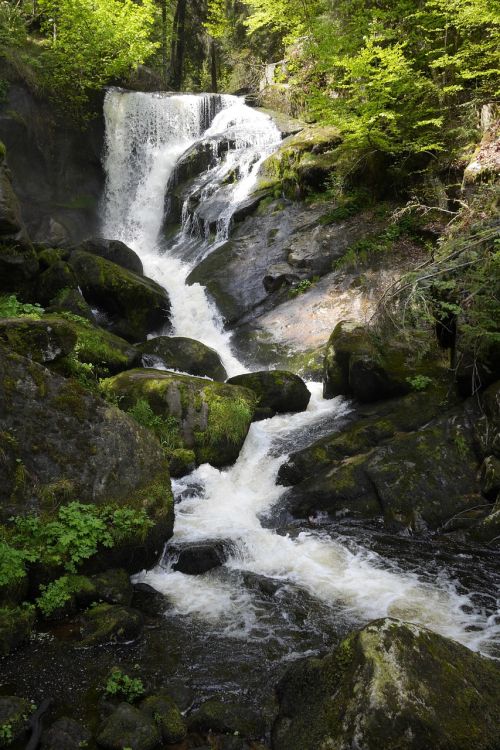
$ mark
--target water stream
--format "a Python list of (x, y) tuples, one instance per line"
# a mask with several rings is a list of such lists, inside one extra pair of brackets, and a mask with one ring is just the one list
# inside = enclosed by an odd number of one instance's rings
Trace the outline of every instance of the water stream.
[[(284, 660), (316, 647), (305, 635), (297, 648), (296, 610), (307, 600), (309, 617), (318, 617), (309, 628), (338, 633), (376, 617), (391, 616), (420, 623), (486, 654), (500, 655), (500, 619), (495, 598), (495, 580), (489, 572), (468, 582), (471, 564), (469, 553), (440, 560), (433, 547), (407, 539), (391, 541), (379, 526), (367, 531), (349, 523), (277, 530), (273, 514), (285, 490), (276, 483), (277, 472), (289, 453), (322, 435), (339, 429), (351, 405), (343, 399), (323, 401), (319, 384), (310, 383), (311, 404), (304, 414), (280, 416), (253, 425), (237, 464), (222, 472), (206, 464), (173, 485), (177, 499), (175, 537), (179, 543), (204, 539), (222, 539), (231, 543), (231, 556), (223, 568), (201, 576), (189, 576), (173, 571), (168, 561), (139, 577), (167, 596), (171, 613), (195, 628), (200, 621), (218, 637), (281, 642), (275, 659)], [(234, 209), (247, 198), (255, 184), (259, 164), (275, 148), (281, 136), (270, 118), (231, 96), (145, 94), (109, 90), (105, 100), (107, 185), (103, 213), (103, 235), (124, 241), (141, 256), (146, 274), (165, 286), (171, 296), (174, 334), (195, 338), (217, 349), (230, 375), (244, 372), (218, 313), (199, 284), (187, 286), (185, 281), (195, 261), (212, 251), (229, 236)], [(210, 234), (203, 219), (185, 203), (181, 231), (167, 242), (162, 236), (166, 194), (179, 159), (194, 143), (227, 141), (231, 146), (191, 188), (216, 209), (216, 231)], [(262, 596), (262, 581), (271, 581), (277, 593), (270, 599)], [(477, 571), (482, 571), (480, 559), (473, 561)]]

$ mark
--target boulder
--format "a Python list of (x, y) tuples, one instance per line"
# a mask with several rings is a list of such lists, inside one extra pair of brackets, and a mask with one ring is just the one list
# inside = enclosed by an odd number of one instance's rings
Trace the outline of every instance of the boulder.
[(170, 303), (167, 292), (158, 284), (152, 280), (128, 270), (108, 260), (81, 250), (77, 250), (71, 254), (70, 263), (76, 275), (79, 285), (86, 300), (90, 305), (95, 305), (109, 317), (109, 327), (112, 332), (130, 341), (144, 340), (148, 334), (167, 325), (169, 321)]
[(64, 290), (71, 290), (78, 291), (78, 281), (74, 272), (70, 265), (64, 261), (60, 260), (51, 265), (38, 276), (35, 289), (35, 298), (42, 306), (48, 306), (54, 298)]
[(161, 746), (161, 736), (154, 719), (127, 703), (122, 703), (103, 723), (99, 729), (97, 736), (97, 745), (105, 750), (122, 750), (127, 747), (136, 750), (158, 750)]
[(463, 646), (421, 627), (391, 619), (374, 622), (347, 637), (336, 649), (321, 659), (309, 658), (292, 666), (278, 684), (279, 713), (272, 732), (273, 750), (317, 750), (321, 748), (377, 750), (469, 750), (493, 750), (498, 747), (498, 732), (500, 725), (500, 710), (497, 698), (500, 687), (500, 668), (497, 663), (475, 654)]
[(69, 288), (65, 288), (58, 292), (56, 296), (52, 299), (46, 308), (46, 312), (56, 314), (62, 312), (67, 312), (87, 320), (92, 323), (97, 322), (91, 308), (88, 304), (79, 290)]
[(104, 603), (93, 606), (82, 615), (80, 632), (82, 637), (81, 646), (94, 646), (108, 644), (121, 644), (135, 641), (142, 635), (144, 623), (141, 613), (134, 609), (119, 605), (113, 605)]
[(273, 413), (288, 413), (306, 411), (311, 395), (304, 382), (299, 376), (286, 371), (274, 370), (249, 373), (236, 376), (229, 379), (228, 384), (245, 387), (253, 391), (257, 397), (257, 405), (259, 409), (268, 409)]
[(187, 734), (186, 724), (178, 707), (169, 695), (153, 695), (146, 698), (140, 705), (140, 710), (145, 714), (154, 720), (160, 732), (161, 736), (163, 742), (169, 745), (183, 742)]
[(172, 478), (179, 478), (191, 473), (196, 467), (196, 456), (193, 450), (182, 448), (178, 448), (170, 452), (169, 457), (169, 470)]
[(329, 339), (325, 356), (323, 381), (325, 398), (332, 398), (338, 395), (353, 396), (361, 402), (368, 402), (405, 395), (415, 387), (424, 389), (431, 381), (429, 375), (439, 377), (442, 373), (441, 368), (434, 360), (427, 358), (417, 360), (414, 349), (409, 347), (407, 343), (394, 340), (388, 341), (381, 338), (371, 329), (348, 321), (341, 321), (334, 330)]
[(128, 410), (146, 400), (154, 414), (162, 418), (159, 427), (163, 443), (168, 449), (186, 448), (194, 451), (197, 464), (210, 463), (215, 466), (225, 466), (235, 461), (248, 433), (255, 407), (255, 397), (252, 391), (241, 387), (213, 382), (185, 375), (180, 375), (154, 370), (136, 370), (128, 371), (103, 381), (101, 387), (106, 395), (119, 398), (120, 408)]
[(41, 746), (42, 750), (80, 750), (88, 745), (91, 739), (91, 735), (90, 731), (73, 719), (68, 717), (61, 717), (54, 722), (49, 729), (43, 732), (41, 739)]
[(5, 656), (14, 651), (25, 643), (29, 641), (35, 619), (35, 611), (33, 607), (27, 605), (19, 607), (0, 607), (0, 656)]
[(123, 569), (109, 569), (92, 577), (91, 582), (95, 589), (96, 596), (99, 600), (109, 604), (115, 604), (127, 607), (131, 604), (133, 593), (133, 588), (128, 573)]
[(3, 730), (0, 734), (0, 748), (10, 746), (24, 735), (28, 728), (28, 719), (31, 713), (32, 707), (28, 701), (18, 696), (0, 696), (0, 726)]
[(100, 570), (111, 565), (136, 571), (155, 563), (165, 541), (173, 532), (173, 504), (167, 462), (161, 447), (153, 435), (121, 411), (98, 398), (74, 381), (66, 380), (29, 360), (0, 347), (0, 431), (3, 459), (0, 463), (0, 521), (5, 522), (12, 516), (28, 513), (51, 513), (69, 498), (78, 498), (81, 503), (102, 504), (115, 503), (119, 506), (145, 510), (153, 524), (144, 538), (125, 538), (112, 549), (100, 551)]
[(202, 574), (222, 565), (228, 557), (228, 545), (222, 540), (204, 540), (199, 542), (177, 543), (168, 545), (166, 551), (166, 558), (173, 560), (172, 567), (175, 570), (190, 575), (195, 575)]
[(71, 327), (64, 319), (32, 319), (28, 317), (21, 318), (14, 318), (0, 319), (0, 343), (31, 360), (40, 364), (49, 364), (67, 355), (74, 349), (77, 339)]
[(178, 370), (195, 376), (208, 377), (214, 380), (223, 382), (227, 379), (227, 374), (218, 354), (215, 350), (200, 342), (189, 338), (160, 336), (149, 340), (138, 347), (144, 355), (152, 355), (161, 359), (165, 366), (169, 369)]
[(25, 240), (9, 240), (5, 238), (0, 238), (0, 292), (14, 292), (19, 294), (23, 297), (27, 296), (33, 287), (34, 281), (39, 269), (39, 264), (37, 256), (31, 244)]
[(93, 254), (110, 261), (138, 275), (143, 275), (143, 265), (141, 260), (137, 253), (130, 248), (124, 243), (118, 240), (113, 240), (98, 238), (94, 238), (80, 243), (78, 247), (82, 251)]
[(295, 282), (299, 281), (301, 277), (297, 270), (288, 263), (284, 262), (271, 265), (267, 270), (263, 280), (263, 285), (267, 292), (274, 292), (285, 286), (290, 286)]
[(261, 716), (240, 702), (227, 701), (217, 698), (212, 698), (202, 703), (198, 709), (188, 717), (188, 727), (190, 731), (238, 735), (246, 739), (260, 739), (264, 736), (266, 727)]

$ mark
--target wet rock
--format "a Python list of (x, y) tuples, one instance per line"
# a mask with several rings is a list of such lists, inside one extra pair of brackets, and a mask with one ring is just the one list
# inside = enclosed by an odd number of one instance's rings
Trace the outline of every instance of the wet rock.
[(42, 733), (41, 744), (42, 750), (79, 750), (87, 746), (91, 738), (91, 734), (89, 730), (73, 719), (68, 717), (61, 717), (53, 723), (51, 727)]
[(355, 745), (366, 750), (422, 750), (432, 747), (436, 750), (489, 750), (496, 746), (500, 716), (496, 695), (500, 687), (500, 669), (496, 663), (473, 653), (463, 646), (423, 628), (389, 619), (374, 622), (345, 639), (337, 649), (322, 659), (307, 659), (293, 666), (278, 685), (279, 713), (272, 733), (274, 750), (317, 750), (320, 746), (348, 750)]
[(47, 313), (51, 313), (68, 312), (83, 318), (92, 323), (97, 322), (91, 308), (85, 300), (82, 294), (77, 289), (62, 289), (50, 302), (50, 304), (45, 308)]
[(263, 280), (264, 289), (269, 292), (274, 292), (284, 286), (290, 286), (301, 278), (296, 269), (287, 263), (281, 263), (273, 264), (268, 268)]
[(17, 293), (24, 297), (31, 291), (34, 281), (39, 269), (38, 259), (34, 250), (30, 243), (24, 240), (9, 240), (5, 238), (0, 238), (0, 292), (8, 292)]
[(106, 750), (123, 750), (123, 748), (133, 748), (133, 750), (158, 750), (161, 745), (160, 733), (153, 718), (148, 716), (136, 708), (126, 703), (122, 703), (114, 713), (107, 719), (102, 724), (97, 735), (97, 745)]
[(483, 519), (469, 529), (469, 535), (474, 541), (491, 545), (500, 546), (500, 494), (491, 512)]
[(110, 261), (83, 251), (78, 250), (71, 254), (70, 263), (77, 276), (79, 285), (87, 302), (97, 306), (110, 317), (110, 331), (130, 341), (144, 340), (147, 334), (164, 326), (169, 322), (170, 304), (167, 292), (158, 284), (152, 280), (127, 270)]
[(148, 584), (140, 582), (133, 585), (133, 597), (132, 604), (134, 608), (149, 616), (153, 617), (164, 614), (168, 606), (166, 597)]
[(17, 353), (26, 357), (31, 360), (40, 364), (49, 364), (69, 354), (75, 347), (77, 338), (70, 325), (64, 319), (39, 320), (27, 318), (13, 318), (11, 319), (0, 319), (0, 342)]
[(141, 613), (136, 610), (124, 606), (104, 604), (99, 604), (90, 609), (82, 615), (81, 636), (81, 646), (92, 646), (108, 644), (121, 644), (135, 641), (142, 635), (144, 623)]
[(160, 336), (149, 340), (138, 347), (143, 354), (153, 355), (160, 358), (168, 369), (172, 369), (202, 377), (206, 376), (214, 380), (223, 382), (227, 379), (227, 374), (223, 366), (219, 355), (215, 350), (198, 341), (189, 338)]
[(500, 460), (494, 456), (490, 456), (485, 459), (481, 468), (481, 489), (484, 495), (489, 498), (495, 499), (500, 491)]
[(191, 473), (196, 467), (196, 456), (193, 450), (182, 449), (175, 449), (169, 457), (169, 469), (170, 473), (173, 478), (179, 478)]
[(127, 607), (131, 604), (133, 593), (133, 588), (128, 573), (123, 569), (109, 569), (92, 577), (92, 582), (95, 588), (98, 599), (104, 602), (111, 604), (123, 605)]
[(78, 244), (78, 249), (98, 256), (114, 263), (129, 271), (139, 275), (143, 275), (143, 265), (141, 260), (137, 253), (130, 248), (124, 243), (118, 240), (114, 240), (99, 238), (94, 238)]
[(40, 266), (40, 271), (43, 272), (55, 264), (62, 261), (67, 261), (70, 256), (70, 251), (63, 248), (55, 248), (47, 247), (44, 245), (34, 244), (34, 248), (37, 254)]
[(172, 566), (174, 570), (191, 575), (195, 575), (202, 574), (206, 572), (222, 565), (228, 557), (230, 545), (222, 540), (203, 540), (205, 541), (180, 544), (173, 544), (168, 546), (166, 552), (168, 558), (176, 559)]
[(5, 146), (0, 142), (0, 237), (15, 235), (23, 231), (23, 225), (20, 206), (12, 185), (11, 176), (6, 164), (5, 157)]
[(54, 263), (38, 277), (35, 289), (35, 297), (38, 302), (45, 307), (49, 305), (53, 299), (64, 290), (71, 290), (78, 291), (78, 280), (73, 270), (69, 264), (63, 261), (58, 261)]
[(15, 696), (0, 696), (0, 726), (3, 730), (0, 734), (0, 747), (8, 747), (23, 736), (28, 728), (28, 721), (32, 708), (30, 703), (25, 699)]
[(132, 370), (103, 381), (101, 386), (106, 394), (120, 397), (120, 408), (131, 409), (140, 399), (145, 399), (155, 414), (170, 421), (166, 424), (170, 449), (185, 448), (195, 452), (197, 464), (210, 463), (215, 466), (225, 466), (235, 461), (247, 435), (255, 409), (255, 397), (253, 391), (233, 385), (223, 384), (189, 376), (153, 370)]
[(35, 611), (33, 607), (27, 605), (20, 607), (0, 607), (0, 656), (6, 656), (24, 644), (28, 642), (31, 634), (35, 619)]
[(217, 698), (213, 698), (202, 703), (199, 708), (188, 717), (188, 727), (190, 731), (211, 732), (222, 734), (237, 734), (241, 737), (248, 739), (261, 739), (265, 733), (265, 725), (263, 719), (250, 708), (241, 703), (227, 702)]
[(11, 516), (45, 512), (76, 497), (82, 503), (114, 503), (120, 507), (143, 509), (153, 524), (142, 539), (135, 534), (122, 538), (112, 549), (102, 549), (94, 559), (97, 567), (93, 572), (111, 567), (123, 567), (132, 572), (154, 564), (165, 542), (173, 532), (173, 504), (167, 463), (162, 449), (154, 436), (121, 411), (93, 395), (74, 381), (66, 380), (31, 361), (0, 347), (0, 429), (3, 459), (0, 463), (0, 519), (4, 522)]
[(162, 741), (167, 744), (176, 744), (181, 742), (186, 738), (187, 732), (186, 724), (179, 709), (173, 700), (168, 695), (153, 695), (145, 699), (140, 705), (140, 710), (145, 714), (155, 721), (156, 725), (160, 732)]
[(288, 413), (306, 411), (311, 395), (304, 382), (300, 377), (290, 372), (276, 370), (274, 371), (263, 371), (239, 375), (229, 379), (228, 384), (241, 386), (251, 390), (257, 395), (257, 406), (262, 409), (269, 409), (275, 413)]

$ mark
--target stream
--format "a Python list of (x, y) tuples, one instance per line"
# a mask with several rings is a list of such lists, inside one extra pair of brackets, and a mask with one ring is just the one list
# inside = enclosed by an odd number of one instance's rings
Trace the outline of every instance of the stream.
[[(168, 557), (154, 569), (135, 577), (165, 595), (165, 620), (183, 632), (182, 667), (191, 671), (196, 688), (207, 694), (216, 689), (270, 691), (278, 675), (290, 660), (326, 649), (354, 627), (380, 617), (390, 616), (421, 624), (492, 657), (500, 657), (500, 617), (497, 595), (500, 577), (489, 569), (486, 554), (428, 540), (390, 535), (377, 523), (363, 524), (340, 519), (334, 524), (312, 520), (306, 528), (289, 522), (280, 505), (286, 490), (275, 482), (279, 470), (289, 453), (341, 428), (353, 407), (346, 399), (323, 400), (319, 383), (308, 383), (312, 396), (307, 412), (282, 416), (253, 424), (237, 463), (223, 472), (205, 464), (173, 485), (177, 504), (174, 542), (182, 543), (210, 539), (224, 540), (230, 547), (229, 559), (221, 568), (196, 577), (173, 571)], [(111, 88), (105, 98), (107, 186), (103, 202), (103, 236), (124, 241), (141, 256), (146, 274), (167, 288), (172, 302), (173, 334), (195, 338), (217, 350), (230, 376), (246, 371), (217, 310), (199, 284), (187, 285), (186, 280), (193, 267), (229, 237), (234, 210), (251, 194), (261, 162), (278, 146), (281, 135), (269, 116), (246, 106), (240, 98), (222, 95), (180, 95), (133, 93)], [(194, 177), (182, 210), (182, 227), (176, 235), (165, 240), (162, 230), (169, 201), (164, 198), (175, 186), (175, 167), (187, 150), (203, 142), (212, 143), (215, 156), (222, 141), (230, 144), (209, 169)]]

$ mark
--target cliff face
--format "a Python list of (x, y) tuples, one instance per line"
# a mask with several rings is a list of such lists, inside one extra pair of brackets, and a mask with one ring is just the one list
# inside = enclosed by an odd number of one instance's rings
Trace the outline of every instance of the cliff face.
[[(8, 163), (12, 176), (12, 183), (19, 200), (23, 219), (32, 241), (56, 245), (78, 241), (96, 233), (98, 222), (98, 205), (104, 183), (104, 175), (101, 163), (104, 134), (103, 115), (98, 115), (85, 130), (57, 115), (48, 101), (34, 94), (23, 81), (13, 80), (4, 101), (0, 105), (0, 139), (7, 147)], [(98, 106), (97, 111), (102, 112), (102, 106)]]

